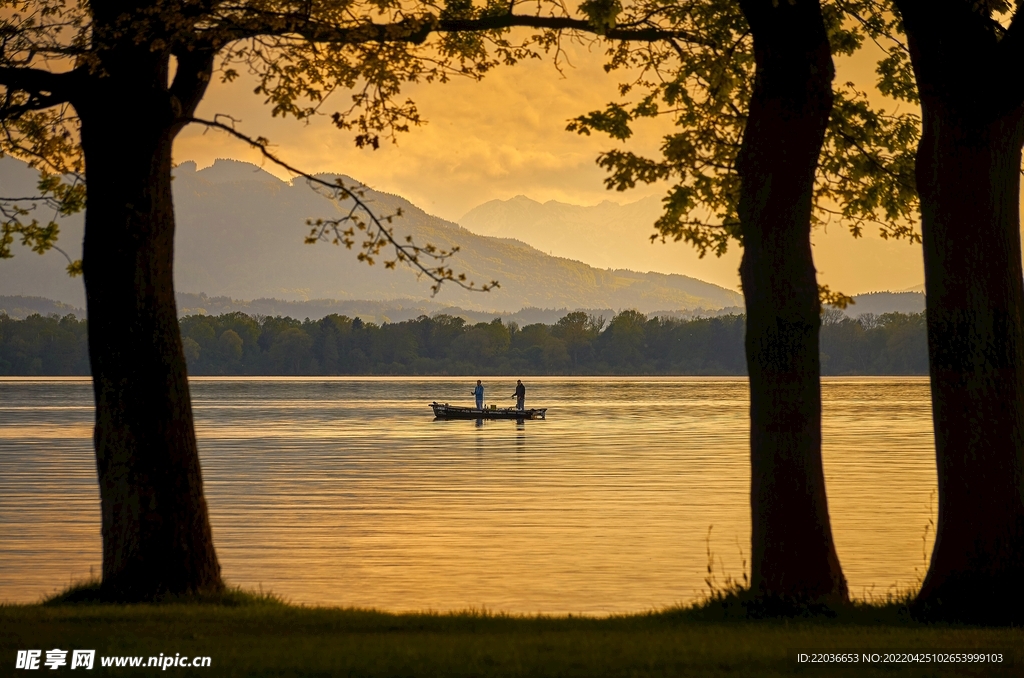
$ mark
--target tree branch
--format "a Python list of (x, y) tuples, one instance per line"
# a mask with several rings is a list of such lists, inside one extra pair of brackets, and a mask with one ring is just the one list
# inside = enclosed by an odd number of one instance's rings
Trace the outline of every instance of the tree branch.
[[(224, 24), (227, 40), (238, 40), (270, 35), (277, 36), (298, 35), (310, 41), (345, 44), (371, 42), (406, 42), (420, 45), (434, 32), (477, 32), (521, 27), (556, 30), (571, 30), (596, 34), (600, 30), (587, 20), (564, 17), (507, 14), (468, 19), (441, 19), (432, 15), (413, 17), (387, 24), (365, 23), (350, 27), (343, 27), (311, 20), (303, 16), (286, 16), (264, 12), (247, 12), (256, 15), (253, 21), (228, 21)], [(712, 47), (709, 42), (688, 31), (671, 30), (650, 26), (646, 27), (615, 27), (603, 32), (607, 39), (653, 42), (673, 38)]]
[[(411, 236), (407, 236), (404, 242), (399, 242), (362, 198), (359, 190), (345, 186), (339, 178), (333, 183), (304, 172), (282, 160), (268, 150), (268, 141), (264, 138), (253, 138), (218, 120), (192, 118), (187, 121), (223, 131), (247, 143), (261, 153), (266, 159), (296, 175), (303, 177), (311, 186), (326, 189), (332, 198), (342, 201), (351, 199), (354, 205), (346, 216), (335, 220), (319, 220), (306, 223), (313, 227), (307, 243), (330, 239), (326, 232), (333, 231), (335, 244), (344, 244), (351, 249), (355, 232), (353, 228), (342, 230), (342, 225), (351, 225), (366, 233), (369, 240), (363, 242), (358, 258), (372, 265), (374, 261), (373, 257), (388, 243), (396, 253), (394, 260), (384, 262), (387, 268), (395, 268), (398, 262), (403, 262), (435, 282), (431, 289), (435, 295), (444, 282), (451, 282), (469, 291), (487, 291), (500, 286), (496, 280), (477, 288), (472, 281), (467, 282), (465, 274), (455, 275), (452, 269), (445, 267), (445, 261), (459, 250), (457, 246), (449, 250), (441, 250), (429, 244), (422, 246), (415, 245)], [(360, 210), (372, 221), (370, 225), (363, 223), (356, 214)], [(438, 263), (436, 268), (429, 267), (420, 260), (425, 257)], [(384, 217), (384, 221), (391, 223), (393, 216), (402, 216), (400, 211), (395, 215)]]
[(5, 86), (10, 90), (19, 90), (39, 95), (48, 101), (48, 106), (69, 102), (73, 93), (73, 81), (76, 71), (56, 74), (41, 69), (25, 67), (10, 67), (0, 66), (0, 86)]
[(180, 111), (178, 115), (186, 120), (183, 125), (193, 116), (209, 84), (217, 51), (212, 48), (174, 51), (177, 62), (177, 70), (169, 91), (170, 95), (175, 98), (180, 106)]

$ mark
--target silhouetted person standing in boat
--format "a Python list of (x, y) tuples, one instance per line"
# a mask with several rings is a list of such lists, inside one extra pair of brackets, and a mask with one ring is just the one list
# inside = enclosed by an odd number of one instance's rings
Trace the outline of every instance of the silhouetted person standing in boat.
[(475, 396), (477, 409), (483, 409), (484, 395), (484, 388), (480, 379), (478, 381), (473, 393)]
[(517, 398), (516, 410), (524, 410), (525, 398), (525, 387), (521, 380), (517, 380), (517, 385), (514, 393), (512, 397)]

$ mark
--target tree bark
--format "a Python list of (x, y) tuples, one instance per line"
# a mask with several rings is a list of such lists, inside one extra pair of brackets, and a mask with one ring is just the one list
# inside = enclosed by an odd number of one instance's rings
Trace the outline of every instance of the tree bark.
[(1024, 509), (1024, 295), (1019, 218), (1021, 150), (1024, 139), (1024, 100), (1006, 85), (1016, 64), (1006, 64), (990, 28), (969, 11), (968, 4), (898, 2), (905, 24), (922, 102), (922, 135), (917, 156), (916, 179), (921, 202), (930, 370), (940, 509), (930, 567), (912, 608), (922, 618), (978, 623), (1020, 623), (1024, 618)]
[(819, 346), (820, 304), (810, 241), (810, 223), (815, 172), (833, 101), (831, 83), (834, 72), (829, 43), (817, 0), (774, 3), (770, 0), (745, 0), (740, 3), (754, 35), (756, 74), (749, 115), (737, 164), (741, 182), (739, 210), (744, 249), (740, 271), (747, 312), (746, 351), (749, 371), (751, 436), (752, 588), (758, 595), (804, 602), (836, 603), (848, 600), (848, 590), (832, 540), (821, 455), (821, 418)]
[(127, 46), (103, 52), (102, 76), (94, 77), (74, 103), (82, 122), (82, 141), (88, 179), (83, 262), (88, 314), (89, 345), (96, 410), (94, 437), (101, 501), (103, 554), (102, 593), (110, 599), (126, 601), (148, 600), (167, 594), (213, 593), (223, 588), (204, 496), (185, 363), (179, 331), (173, 285), (174, 216), (171, 189), (171, 146), (180, 124), (181, 104), (167, 89), (167, 59), (129, 41)]

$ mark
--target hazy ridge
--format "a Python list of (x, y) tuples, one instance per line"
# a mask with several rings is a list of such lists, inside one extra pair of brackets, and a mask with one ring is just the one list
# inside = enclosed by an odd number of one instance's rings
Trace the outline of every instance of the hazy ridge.
[[(418, 241), (463, 248), (451, 265), (480, 284), (496, 277), (503, 287), (488, 293), (466, 292), (448, 283), (434, 299), (429, 296), (429, 285), (408, 270), (391, 271), (358, 263), (353, 252), (329, 244), (303, 245), (306, 218), (337, 216), (343, 208), (314, 192), (302, 182), (287, 183), (248, 163), (222, 160), (199, 172), (193, 162), (177, 167), (174, 186), (178, 221), (176, 244), (176, 284), (181, 314), (203, 309), (207, 313), (239, 312), (317, 318), (335, 312), (376, 322), (401, 320), (442, 312), (461, 316), (472, 322), (500, 316), (518, 322), (553, 322), (570, 310), (609, 314), (632, 307), (647, 314), (677, 317), (742, 312), (742, 297), (736, 292), (686, 276), (601, 269), (566, 258), (552, 257), (514, 238), (477, 235), (454, 223), (429, 215), (398, 196), (371, 191), (366, 194), (377, 211), (385, 215), (401, 209), (405, 216), (395, 222), (396, 233), (412, 233)], [(471, 211), (462, 221), (498, 236), (545, 237), (586, 254), (603, 240), (587, 234), (622, 233), (623, 251), (630, 249), (625, 235), (655, 216), (659, 206), (656, 197), (625, 205), (606, 202), (590, 208), (551, 202), (542, 204), (521, 196), (508, 201), (490, 201)], [(40, 256), (16, 245), (14, 259), (0, 261), (0, 308), (15, 318), (33, 313), (85, 315), (82, 280), (68, 278), (64, 271), (67, 261), (56, 251)], [(914, 291), (857, 294), (848, 316), (924, 310), (924, 294)], [(0, 158), (0, 182), (10, 193), (32, 193), (35, 173), (17, 159)], [(74, 258), (81, 252), (82, 216), (63, 220), (60, 244)], [(656, 257), (668, 250), (644, 245), (637, 256)]]
[[(209, 315), (238, 312), (250, 315), (281, 316), (317, 320), (331, 314), (345, 315), (373, 323), (400, 322), (424, 315), (432, 316), (442, 313), (464, 318), (471, 323), (489, 321), (497, 318), (522, 325), (537, 323), (552, 324), (569, 312), (578, 310), (610, 319), (617, 309), (607, 308), (571, 307), (553, 308), (525, 307), (515, 311), (478, 311), (427, 300), (338, 300), (332, 299), (288, 300), (264, 298), (250, 300), (234, 299), (228, 296), (211, 296), (204, 293), (177, 293), (178, 316), (198, 314)], [(855, 304), (846, 310), (847, 315), (854, 318), (867, 313), (878, 315), (891, 312), (918, 313), (924, 310), (924, 294), (917, 292), (878, 292), (854, 296)], [(81, 318), (86, 316), (85, 309), (47, 298), (0, 294), (0, 311), (18, 320), (37, 313), (44, 316), (73, 314)], [(648, 316), (685, 319), (744, 313), (742, 305), (717, 309), (668, 309), (651, 311)]]
[[(336, 218), (346, 209), (311, 190), (303, 181), (285, 182), (251, 164), (221, 159), (212, 166), (197, 172), (195, 163), (184, 163), (175, 170), (174, 192), (177, 220), (175, 284), (179, 291), (246, 299), (429, 300), (429, 284), (407, 269), (392, 271), (356, 262), (355, 253), (329, 244), (304, 245), (307, 218)], [(553, 257), (514, 239), (478, 236), (455, 224), (430, 215), (398, 196), (367, 190), (365, 195), (377, 213), (387, 215), (402, 210), (404, 216), (394, 221), (395, 233), (446, 249), (458, 244), (462, 251), (448, 263), (480, 285), (496, 278), (502, 286), (490, 293), (468, 292), (448, 283), (432, 301), (471, 310), (515, 312), (525, 307), (637, 309), (646, 313), (660, 309), (713, 309), (741, 305), (739, 293), (686, 276), (600, 269), (569, 259)], [(84, 307), (81, 280), (69, 280), (62, 271), (67, 262), (55, 251), (41, 257), (19, 248), (14, 259), (0, 264), (0, 293), (8, 295), (41, 296)], [(35, 176), (23, 163), (9, 158), (0, 160), (0, 179), (5, 187), (31, 190)], [(82, 217), (78, 215), (62, 224), (61, 245), (75, 258), (81, 253)]]
[(649, 237), (655, 230), (653, 225), (663, 211), (660, 196), (653, 196), (623, 205), (607, 200), (597, 205), (583, 206), (551, 201), (542, 204), (522, 194), (507, 200), (491, 200), (472, 209), (459, 220), (460, 225), (479, 235), (518, 239), (554, 256), (574, 258), (594, 266), (605, 268), (622, 267), (635, 270), (677, 271), (681, 262), (678, 249), (650, 243)]

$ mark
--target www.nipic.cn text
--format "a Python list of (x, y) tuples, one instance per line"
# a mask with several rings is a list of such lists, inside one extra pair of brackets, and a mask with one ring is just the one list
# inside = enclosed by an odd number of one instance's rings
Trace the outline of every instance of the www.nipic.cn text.
[(157, 668), (164, 670), (171, 668), (208, 668), (213, 663), (210, 656), (187, 657), (177, 653), (173, 655), (161, 653), (157, 656), (100, 656), (97, 664), (95, 650), (64, 650), (56, 648), (51, 650), (18, 650), (15, 662), (15, 669), (32, 670), (46, 669), (55, 670), (63, 668), (92, 670), (97, 665), (104, 668)]

